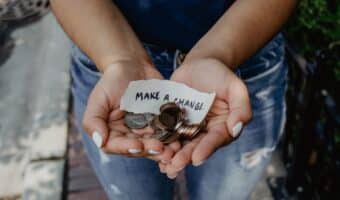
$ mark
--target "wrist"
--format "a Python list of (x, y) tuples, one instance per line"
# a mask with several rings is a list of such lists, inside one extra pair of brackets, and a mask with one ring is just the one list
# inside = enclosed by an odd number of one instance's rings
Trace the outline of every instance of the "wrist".
[(207, 56), (199, 55), (200, 56), (196, 55), (191, 54), (193, 55), (189, 57), (186, 57), (182, 65), (182, 66), (191, 65), (196, 65), (202, 62), (208, 61), (210, 64), (210, 62), (214, 63), (218, 63), (222, 64), (227, 68), (233, 71), (234, 71), (238, 68), (230, 65), (229, 62), (226, 62), (222, 59), (214, 56), (210, 56), (206, 55)]
[(221, 62), (233, 71), (237, 69), (238, 65), (236, 61), (236, 57), (233, 52), (235, 52), (231, 49), (226, 49), (228, 48), (220, 49), (216, 47), (212, 48), (210, 48), (210, 46), (201, 47), (201, 45), (196, 45), (187, 55), (183, 63), (192, 62), (196, 61), (194, 60), (208, 59), (219, 60), (217, 61)]
[(122, 67), (131, 66), (136, 68), (138, 67), (139, 68), (154, 67), (153, 63), (152, 63), (151, 59), (147, 58), (141, 58), (129, 56), (121, 56), (118, 58), (112, 58), (106, 59), (101, 62), (101, 64), (98, 64), (98, 69), (101, 73), (105, 73), (108, 69), (114, 68), (118, 68)]

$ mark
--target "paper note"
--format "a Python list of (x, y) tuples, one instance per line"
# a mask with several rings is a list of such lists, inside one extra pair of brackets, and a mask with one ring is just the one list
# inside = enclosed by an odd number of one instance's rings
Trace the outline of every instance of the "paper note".
[(189, 123), (198, 123), (202, 122), (209, 110), (213, 102), (215, 97), (215, 93), (205, 93), (198, 91), (183, 84), (171, 81), (165, 80), (158, 80), (154, 79), (152, 80), (146, 80), (134, 81), (130, 82), (128, 87), (121, 99), (120, 105), (120, 109), (130, 112), (137, 113), (148, 113), (159, 114), (159, 110), (160, 106), (168, 102), (175, 102), (177, 105), (186, 110)]

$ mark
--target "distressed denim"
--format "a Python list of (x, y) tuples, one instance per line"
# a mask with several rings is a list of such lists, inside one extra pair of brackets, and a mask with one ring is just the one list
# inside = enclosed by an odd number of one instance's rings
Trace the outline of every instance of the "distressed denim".
[[(282, 36), (278, 35), (270, 42), (235, 71), (239, 77), (243, 79), (249, 91), (253, 112), (253, 120), (245, 126), (241, 135), (236, 141), (229, 145), (221, 148), (199, 167), (189, 166), (185, 168), (187, 187), (190, 199), (197, 200), (223, 200), (228, 199), (233, 200), (248, 199), (255, 185), (269, 161), (283, 131), (285, 120), (285, 97), (287, 66), (284, 57), (284, 42)], [(117, 155), (107, 154), (98, 149), (91, 139), (84, 131), (81, 126), (81, 122), (89, 94), (101, 76), (95, 65), (91, 60), (76, 47), (73, 47), (73, 62), (71, 70), (72, 78), (72, 91), (76, 116), (79, 130), (91, 163), (94, 170), (109, 198), (117, 200), (168, 200), (173, 199), (174, 182), (159, 172), (157, 163), (143, 158), (128, 158)], [(146, 44), (145, 48), (153, 60), (157, 68), (167, 80), (178, 66), (176, 62), (178, 50), (170, 50), (155, 46)]]

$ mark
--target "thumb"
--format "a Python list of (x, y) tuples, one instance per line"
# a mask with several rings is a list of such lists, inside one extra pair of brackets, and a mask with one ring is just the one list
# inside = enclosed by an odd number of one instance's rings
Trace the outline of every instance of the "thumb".
[(228, 116), (227, 121), (228, 130), (232, 137), (237, 138), (240, 134), (242, 130), (244, 125), (250, 121), (252, 117), (252, 113), (250, 101), (247, 89), (243, 82), (240, 79), (236, 84), (231, 87), (230, 86), (230, 91), (228, 92), (229, 106), (230, 111)]
[(91, 136), (94, 142), (97, 146), (99, 148), (103, 147), (106, 143), (108, 139), (109, 133), (108, 123), (109, 114), (110, 110), (109, 101), (103, 90), (97, 85), (93, 90), (90, 95), (84, 115), (82, 123), (85, 131)]

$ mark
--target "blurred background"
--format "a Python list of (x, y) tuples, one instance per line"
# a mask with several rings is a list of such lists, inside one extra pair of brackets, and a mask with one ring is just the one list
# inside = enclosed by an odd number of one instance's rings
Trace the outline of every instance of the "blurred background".
[[(74, 124), (70, 92), (70, 78), (69, 73), (71, 44), (49, 10), (49, 0), (0, 0), (0, 199), (107, 199), (91, 169)], [(294, 15), (283, 29), (287, 42), (287, 59), (290, 67), (289, 86), (286, 97), (288, 105), (285, 135), (251, 197), (252, 200), (269, 199), (340, 199), (340, 79), (340, 2), (336, 0), (300, 0)], [(175, 199), (187, 199), (183, 175), (177, 179)]]

